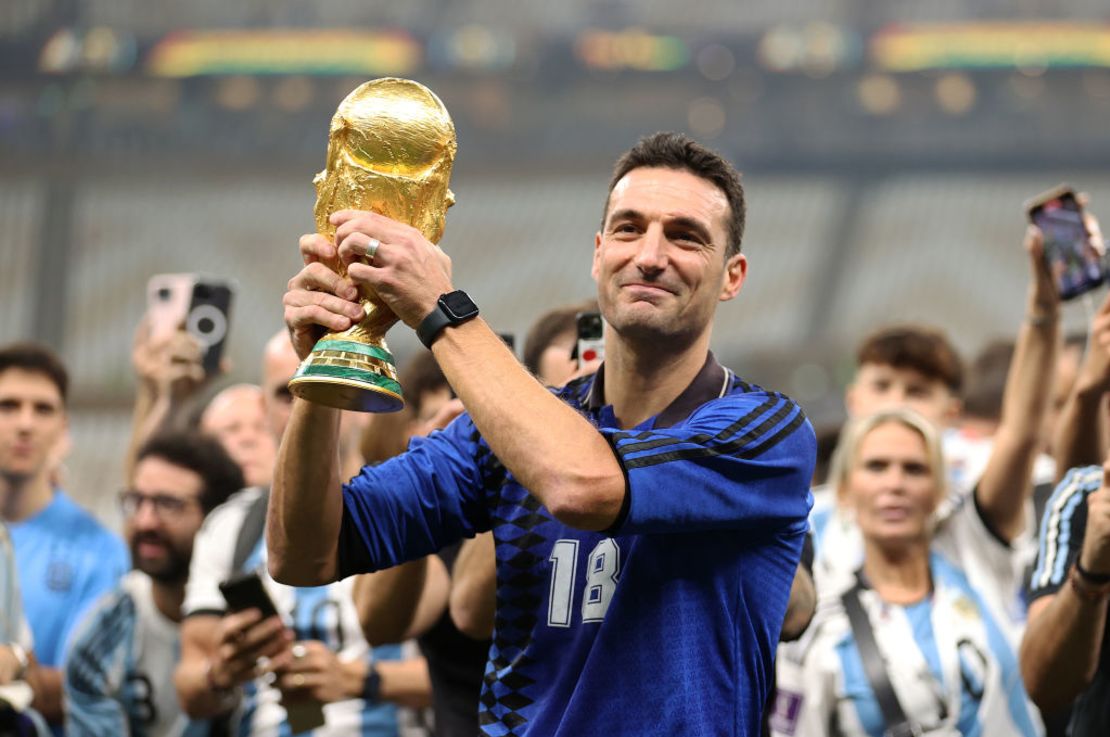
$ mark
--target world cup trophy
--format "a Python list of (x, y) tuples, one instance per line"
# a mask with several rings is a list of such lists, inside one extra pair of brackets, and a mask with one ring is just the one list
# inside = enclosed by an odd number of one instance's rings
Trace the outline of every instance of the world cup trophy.
[[(432, 243), (437, 243), (443, 234), (446, 211), (455, 201), (448, 185), (457, 145), (453, 123), (444, 105), (434, 93), (415, 81), (385, 77), (362, 84), (343, 99), (330, 123), (326, 168), (313, 178), (317, 196), (314, 213), (317, 232), (334, 239), (335, 229), (328, 216), (342, 209), (370, 210), (415, 227)], [(383, 337), (398, 318), (370, 289), (359, 288), (365, 318), (344, 332), (327, 334), (318, 341), (289, 384), (291, 392), (312, 402), (342, 409), (373, 412), (389, 412), (403, 409), (404, 401), (394, 360)], [(345, 265), (339, 261), (330, 265), (345, 277)]]

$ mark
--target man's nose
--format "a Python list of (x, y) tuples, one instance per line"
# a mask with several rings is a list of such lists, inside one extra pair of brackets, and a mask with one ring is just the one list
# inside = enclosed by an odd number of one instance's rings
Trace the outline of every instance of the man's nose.
[(161, 519), (155, 511), (154, 504), (147, 500), (143, 500), (132, 514), (131, 523), (136, 530), (150, 530), (159, 528), (161, 525)]
[(34, 427), (35, 414), (34, 409), (32, 406), (21, 407), (17, 416), (17, 425), (22, 430), (28, 430)]
[(642, 271), (650, 273), (661, 271), (666, 265), (666, 239), (661, 227), (657, 225), (652, 225), (647, 230), (641, 240), (640, 247), (636, 256), (635, 263)]

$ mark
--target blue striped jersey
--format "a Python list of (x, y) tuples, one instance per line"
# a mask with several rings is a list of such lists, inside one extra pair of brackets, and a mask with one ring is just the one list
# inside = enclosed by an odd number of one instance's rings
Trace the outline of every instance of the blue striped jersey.
[(179, 658), (180, 646), (178, 625), (160, 612), (153, 601), (151, 578), (139, 571), (132, 571), (124, 577), (118, 589), (104, 597), (88, 614), (79, 626), (71, 643), (64, 669), (66, 732), (68, 737), (101, 737), (105, 735), (129, 735), (133, 737), (204, 737), (209, 734), (208, 722), (192, 721), (181, 711), (172, 677)]
[(627, 477), (626, 506), (614, 527), (600, 534), (560, 524), (501, 464), (465, 413), (444, 431), (413, 440), (407, 454), (367, 469), (344, 488), (344, 515), (339, 546), (341, 575), (383, 568), (426, 555), (458, 539), (492, 528), (495, 537), (498, 581), (495, 629), (478, 710), (484, 734), (577, 737), (657, 734), (757, 736), (778, 636), (805, 534), (815, 450), (813, 431), (800, 408), (786, 396), (743, 382), (709, 356), (697, 378), (667, 409), (631, 430), (623, 430), (603, 396), (601, 374), (569, 384), (558, 396), (587, 416), (610, 444)]
[[(1068, 571), (1075, 562), (1082, 548), (1088, 516), (1087, 498), (1102, 486), (1103, 471), (1100, 465), (1071, 469), (1057, 487), (1046, 506), (1040, 528), (1037, 561), (1030, 585), (1032, 599), (1056, 594), (1066, 582)], [(1104, 631), (1102, 648), (1096, 673), (1091, 683), (1074, 704), (1069, 732), (1072, 737), (1103, 737), (1110, 734), (1110, 615), (1108, 615)]]

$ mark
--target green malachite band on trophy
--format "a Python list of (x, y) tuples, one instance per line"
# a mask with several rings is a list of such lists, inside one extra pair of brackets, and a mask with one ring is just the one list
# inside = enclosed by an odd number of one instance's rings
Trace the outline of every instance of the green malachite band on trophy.
[(313, 353), (325, 351), (343, 351), (367, 355), (395, 365), (394, 357), (387, 351), (375, 346), (351, 341), (329, 340), (321, 340), (314, 346)]
[(311, 377), (325, 377), (350, 380), (374, 385), (398, 395), (402, 395), (402, 389), (399, 383), (388, 378), (362, 369), (354, 369), (334, 366), (316, 365), (310, 365), (299, 370), (294, 378)]

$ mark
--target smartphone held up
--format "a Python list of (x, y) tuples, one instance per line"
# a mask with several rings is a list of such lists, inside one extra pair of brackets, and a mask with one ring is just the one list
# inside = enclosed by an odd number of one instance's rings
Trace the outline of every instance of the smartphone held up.
[(230, 320), (230, 312), (236, 288), (234, 280), (199, 274), (161, 274), (151, 277), (147, 286), (148, 317), (152, 338), (163, 337), (183, 328), (199, 342), (204, 349), (203, 366), (206, 374), (212, 375), (218, 372), (226, 344)]
[(1070, 185), (1061, 184), (1028, 200), (1024, 205), (1029, 219), (1043, 234), (1045, 259), (1061, 300), (1069, 300), (1095, 289), (1106, 280), (1105, 250), (1102, 243), (1095, 243), (1085, 221), (1083, 205)]

